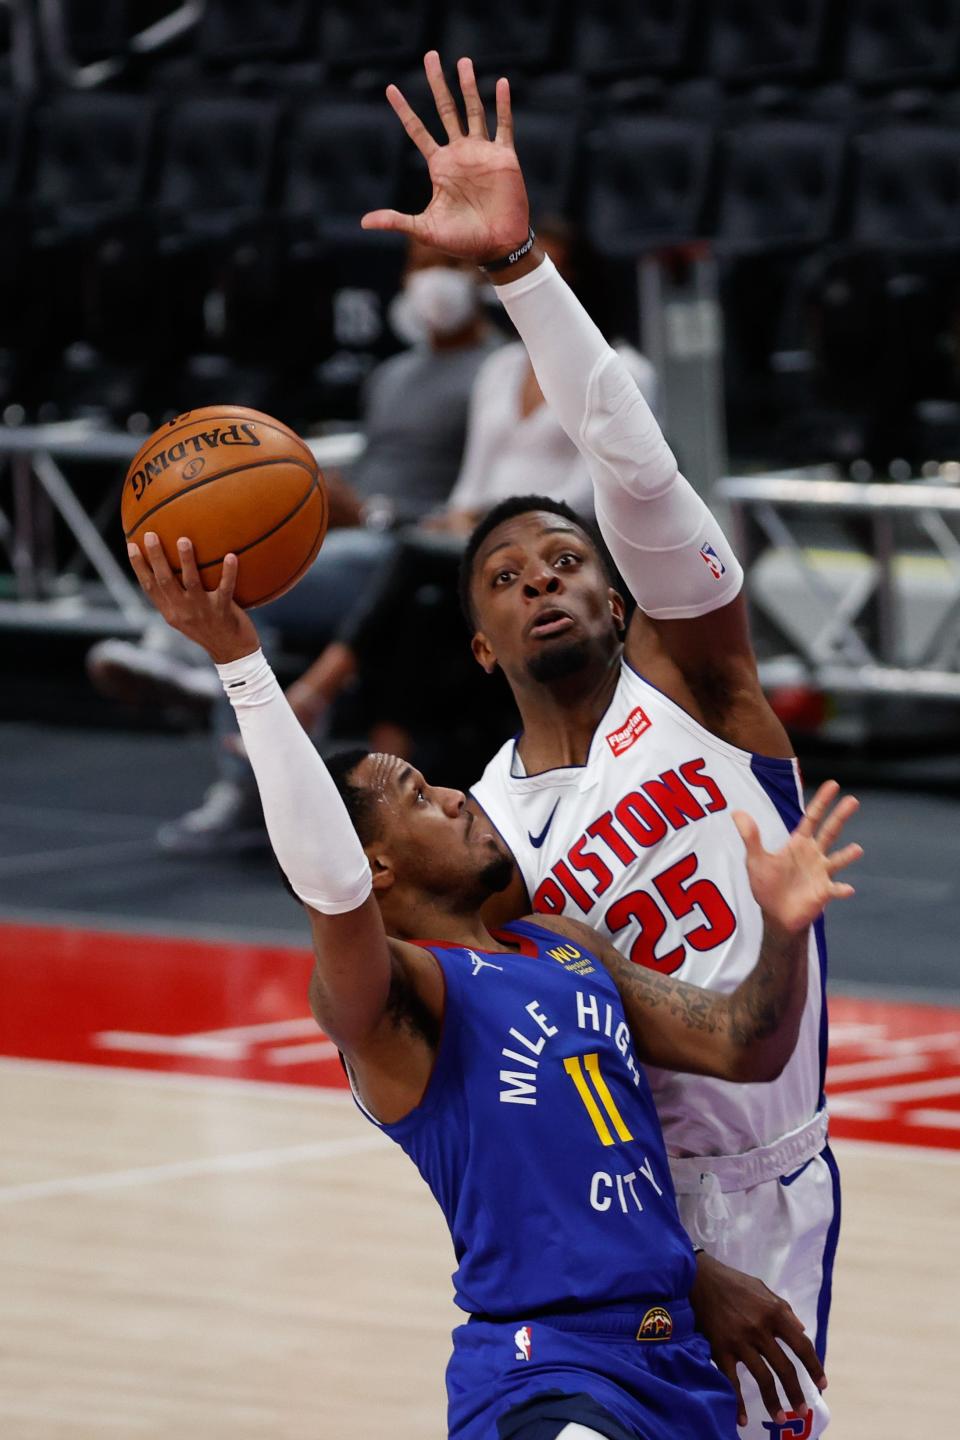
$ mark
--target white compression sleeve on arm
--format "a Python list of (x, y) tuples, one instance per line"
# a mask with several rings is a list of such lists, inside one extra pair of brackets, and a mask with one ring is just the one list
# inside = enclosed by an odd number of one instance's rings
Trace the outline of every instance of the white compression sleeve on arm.
[(341, 798), (324, 763), (292, 711), (262, 651), (216, 667), (236, 715), (246, 751), (258, 785), (268, 833), (275, 856), (295, 892), (309, 907), (330, 916), (359, 908), (371, 891), (372, 879), (368, 861)]
[(527, 275), (496, 290), (526, 347), (542, 390), (561, 425), (584, 456), (594, 484), (597, 520), (610, 552), (641, 609), (653, 618), (688, 618), (707, 613), (729, 603), (741, 588), (743, 572), (714, 516), (678, 470), (677, 463), (635, 381), (548, 259)]

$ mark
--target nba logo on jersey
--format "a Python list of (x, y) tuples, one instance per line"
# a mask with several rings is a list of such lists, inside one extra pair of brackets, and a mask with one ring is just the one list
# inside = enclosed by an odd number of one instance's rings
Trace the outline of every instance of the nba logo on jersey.
[(531, 1357), (532, 1345), (532, 1326), (523, 1326), (516, 1331), (514, 1337), (515, 1344), (517, 1348), (515, 1358), (529, 1361)]
[(762, 1421), (763, 1429), (769, 1433), (773, 1440), (807, 1440), (811, 1434), (813, 1423), (813, 1411), (809, 1410), (805, 1418), (792, 1411), (786, 1412), (786, 1420), (781, 1423), (770, 1421)]
[(632, 711), (623, 726), (607, 735), (606, 740), (611, 749), (614, 756), (618, 757), (627, 751), (644, 732), (650, 728), (652, 722), (641, 707), (637, 706)]
[(711, 573), (715, 579), (719, 580), (725, 572), (725, 567), (713, 547), (708, 543), (704, 543), (701, 547), (699, 552)]

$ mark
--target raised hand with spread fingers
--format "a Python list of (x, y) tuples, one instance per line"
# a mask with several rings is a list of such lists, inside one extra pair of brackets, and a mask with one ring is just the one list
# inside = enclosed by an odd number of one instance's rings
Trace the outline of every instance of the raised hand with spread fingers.
[(529, 229), (529, 207), (523, 177), (514, 146), (509, 82), (501, 77), (496, 86), (496, 134), (491, 140), (471, 60), (463, 57), (456, 66), (467, 120), (465, 132), (457, 106), (444, 76), (438, 52), (430, 50), (423, 60), (426, 74), (448, 142), (438, 145), (396, 85), (387, 86), (386, 97), (411, 139), (426, 161), (433, 187), (432, 199), (421, 215), (410, 215), (385, 208), (367, 213), (361, 220), (363, 228), (399, 231), (448, 254), (483, 263), (501, 256), (527, 241)]

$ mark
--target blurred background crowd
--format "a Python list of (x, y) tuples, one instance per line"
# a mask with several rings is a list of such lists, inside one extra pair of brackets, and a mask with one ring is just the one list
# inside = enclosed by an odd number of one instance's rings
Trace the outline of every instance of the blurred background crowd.
[(301, 0), (7, 0), (0, 4), (0, 575), (0, 718), (58, 718), (100, 725), (210, 729), (210, 786), (184, 816), (161, 827), (156, 843), (179, 854), (263, 845), (257, 798), (212, 672), (200, 655), (151, 623), (126, 575), (117, 515), (122, 473), (144, 434), (177, 411), (225, 401), (272, 412), (310, 438), (330, 486), (332, 529), (310, 574), (256, 618), (302, 722), (322, 745), (358, 735), (466, 785), (514, 724), (510, 697), (473, 664), (456, 601), (456, 562), (472, 523), (509, 494), (545, 492), (589, 513), (590, 483), (483, 277), (446, 256), (358, 227), (367, 208), (420, 209), (427, 199), (425, 169), (382, 97), (394, 80), (429, 122), (421, 53), (471, 54), (489, 98), (497, 74), (512, 78), (518, 147), (540, 238), (634, 372), (689, 477), (725, 515), (746, 563), (764, 675), (783, 718), (806, 743), (950, 746), (960, 700), (960, 488), (960, 0), (523, 0), (395, 0), (390, 4)]

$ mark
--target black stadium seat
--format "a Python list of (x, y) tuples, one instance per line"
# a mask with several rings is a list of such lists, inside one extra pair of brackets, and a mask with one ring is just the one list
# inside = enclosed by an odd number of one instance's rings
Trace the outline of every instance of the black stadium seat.
[(830, 27), (836, 7), (835, 0), (712, 0), (706, 38), (706, 68), (709, 73), (728, 84), (753, 84), (770, 81), (806, 80), (816, 77), (822, 69)]
[(473, 58), (479, 75), (494, 69), (503, 72), (546, 69), (557, 64), (565, 8), (561, 0), (486, 0), (458, 0), (457, 4), (442, 8), (443, 17), (442, 42), (436, 46), (452, 67), (460, 56), (469, 55)]
[(851, 238), (858, 246), (881, 250), (936, 254), (960, 251), (960, 133), (953, 129), (917, 125), (885, 128), (858, 137), (854, 146), (855, 162)]
[(831, 237), (838, 208), (844, 174), (844, 144), (842, 132), (833, 126), (793, 120), (773, 120), (748, 124), (724, 132), (721, 141), (719, 163), (719, 199), (713, 228), (716, 247), (729, 255), (768, 254), (820, 245)]
[(342, 219), (355, 227), (366, 210), (395, 205), (401, 170), (410, 143), (386, 102), (319, 101), (299, 107), (292, 119), (279, 209), (288, 221), (304, 220), (323, 227)]
[(786, 447), (793, 413), (807, 393), (792, 375), (781, 375), (775, 356), (782, 351), (785, 317), (790, 314), (795, 274), (805, 257), (825, 247), (833, 235), (845, 177), (844, 133), (836, 127), (802, 120), (771, 119), (752, 122), (726, 130), (721, 137), (718, 171), (718, 199), (714, 223), (714, 249), (720, 261), (720, 292), (724, 316), (724, 358), (728, 424), (741, 456), (753, 445)]
[(274, 170), (280, 110), (272, 100), (204, 97), (180, 101), (164, 119), (159, 180), (151, 200), (156, 219), (168, 233), (224, 233), (257, 216), (267, 201)]
[(311, 0), (205, 0), (198, 36), (199, 52), (204, 62), (213, 65), (232, 65), (251, 60), (284, 60), (301, 58), (308, 41), (315, 7)]
[(154, 116), (151, 104), (139, 97), (96, 93), (57, 94), (37, 106), (32, 118), (29, 161), (23, 181), (22, 223), (29, 226), (29, 245), (18, 271), (13, 307), (23, 318), (18, 328), (27, 335), (27, 348), (45, 362), (67, 345), (91, 336), (90, 289), (98, 248), (112, 227), (125, 223), (141, 200), (150, 153)]
[(0, 206), (7, 207), (16, 195), (21, 175), (23, 157), (26, 115), (26, 103), (12, 93), (0, 91)]
[(430, 0), (392, 0), (388, 5), (381, 0), (351, 0), (351, 3), (327, 3), (319, 6), (318, 27), (318, 45), (320, 57), (334, 72), (341, 73), (372, 67), (388, 67), (391, 73), (389, 78), (396, 79), (398, 69), (418, 64), (427, 46), (436, 44), (436, 37), (428, 28), (433, 8)]
[(579, 116), (575, 108), (563, 114), (528, 110), (515, 115), (516, 148), (522, 165), (534, 223), (538, 217), (567, 217), (573, 210), (579, 143)]
[(682, 119), (614, 115), (588, 137), (582, 201), (584, 221), (591, 244), (599, 255), (625, 259), (659, 247), (688, 243), (703, 236), (713, 149), (712, 135), (707, 128)]
[(129, 223), (100, 244), (91, 281), (92, 306), (101, 327), (97, 340), (113, 348), (127, 346), (136, 335), (149, 337), (149, 353), (159, 365), (202, 342), (206, 328), (205, 300), (218, 281), (231, 249), (267, 205), (274, 176), (280, 109), (273, 101), (232, 98), (200, 98), (183, 100), (161, 118), (158, 163), (151, 167), (145, 199)]
[(859, 86), (889, 87), (922, 84), (943, 84), (956, 86), (960, 75), (960, 0), (849, 0), (850, 7), (846, 38), (846, 72), (849, 79)]
[(155, 113), (151, 103), (137, 96), (95, 92), (57, 95), (36, 109), (30, 191), (35, 220), (49, 242), (81, 232), (89, 232), (120, 217), (139, 204), (143, 194), (154, 131)]
[(263, 350), (263, 335), (269, 328), (283, 336), (282, 363), (298, 372), (329, 360), (332, 367), (321, 383), (311, 379), (313, 415), (320, 413), (322, 388), (344, 407), (330, 413), (344, 415), (355, 409), (357, 387), (371, 365), (397, 347), (386, 321), (386, 309), (398, 285), (405, 249), (404, 237), (361, 231), (359, 221), (365, 210), (396, 205), (407, 138), (384, 103), (322, 100), (300, 106), (291, 118), (276, 205), (232, 246), (224, 276), (225, 327), (230, 345), (247, 356)]
[(634, 0), (593, 0), (588, 4), (577, 6), (572, 28), (569, 64), (583, 74), (595, 79), (611, 78), (625, 75), (654, 75), (679, 73), (689, 66), (697, 12), (696, 0), (651, 0), (640, 6)]

